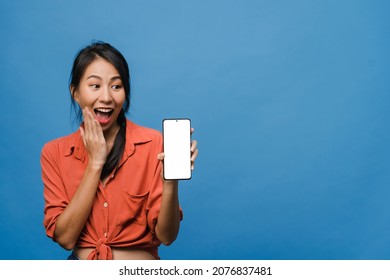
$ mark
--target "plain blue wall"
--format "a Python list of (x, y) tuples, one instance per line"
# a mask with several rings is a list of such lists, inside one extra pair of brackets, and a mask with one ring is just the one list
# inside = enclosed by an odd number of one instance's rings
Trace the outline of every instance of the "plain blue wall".
[(362, 0), (288, 0), (134, 1), (74, 1), (0, 1), (0, 88), (2, 113), (0, 147), (1, 162), (0, 175), (0, 259), (63, 259), (69, 254), (45, 236), (43, 225), (43, 200), (39, 158), (43, 143), (78, 129), (71, 114), (68, 80), (73, 59), (78, 50), (95, 39), (109, 42), (124, 54), (131, 68), (132, 82), (132, 103), (129, 118), (140, 124), (161, 130), (161, 119), (167, 117), (190, 117), (196, 130), (194, 136), (199, 142), (200, 153), (192, 180), (181, 184), (180, 199), (185, 215), (177, 242), (169, 247), (161, 247), (161, 258), (166, 259), (390, 259), (390, 138), (389, 127), (390, 81), (389, 77), (390, 55), (390, 2)]

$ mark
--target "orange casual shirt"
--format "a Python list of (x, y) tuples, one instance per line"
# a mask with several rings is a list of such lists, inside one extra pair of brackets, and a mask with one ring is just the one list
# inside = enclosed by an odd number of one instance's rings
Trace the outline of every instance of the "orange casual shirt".
[[(100, 181), (90, 215), (78, 239), (77, 246), (95, 248), (87, 259), (112, 259), (111, 247), (132, 247), (146, 250), (159, 259), (158, 252), (158, 247), (161, 243), (156, 237), (154, 232), (161, 203), (162, 192), (161, 163), (156, 157), (162, 150), (162, 140), (161, 133), (155, 130), (139, 126), (127, 119), (126, 126), (126, 142), (124, 151), (118, 167), (111, 175), (104, 187)], [(41, 156), (42, 177), (44, 185), (44, 225), (46, 229), (46, 234), (55, 241), (54, 233), (57, 219), (68, 205), (79, 186), (88, 162), (88, 155), (83, 143), (79, 130), (72, 134), (52, 141), (44, 145)]]

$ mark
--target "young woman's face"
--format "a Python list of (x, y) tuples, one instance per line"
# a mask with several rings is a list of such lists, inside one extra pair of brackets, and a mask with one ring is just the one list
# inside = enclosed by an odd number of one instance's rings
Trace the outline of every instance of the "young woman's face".
[(88, 107), (97, 121), (99, 122), (104, 132), (106, 132), (117, 125), (116, 121), (125, 101), (125, 92), (120, 75), (114, 66), (104, 59), (99, 57), (87, 67), (83, 76), (80, 81), (78, 88), (71, 90), (74, 94), (74, 98), (83, 110), (86, 107)]

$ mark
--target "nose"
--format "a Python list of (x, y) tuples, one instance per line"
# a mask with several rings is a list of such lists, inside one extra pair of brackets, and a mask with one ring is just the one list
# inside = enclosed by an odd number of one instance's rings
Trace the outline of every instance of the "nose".
[(100, 99), (99, 97), (100, 101), (101, 101), (105, 103), (109, 103), (113, 101), (112, 95), (110, 87), (104, 87), (102, 91), (101, 92)]

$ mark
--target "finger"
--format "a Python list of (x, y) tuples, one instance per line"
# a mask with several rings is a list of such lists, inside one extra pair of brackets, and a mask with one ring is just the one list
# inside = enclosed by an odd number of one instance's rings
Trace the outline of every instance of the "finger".
[(191, 156), (191, 170), (194, 170), (195, 168), (195, 162), (196, 154), (194, 159), (193, 160)]
[(84, 143), (84, 146), (86, 146), (85, 138), (85, 134), (84, 130), (80, 125), (80, 128), (79, 128), (83, 143)]
[(98, 126), (100, 126), (100, 125), (96, 119), (94, 117), (89, 109), (90, 108), (86, 108), (86, 112), (89, 131), (88, 131), (90, 139), (94, 141), (96, 141), (99, 139)]
[(165, 154), (163, 153), (161, 153), (157, 155), (158, 160), (163, 161), (165, 157)]
[(101, 126), (99, 122), (95, 119), (94, 119), (92, 115), (93, 120), (92, 118), (91, 123), (91, 131), (93, 139), (96, 141), (102, 140), (102, 138), (104, 138)]
[(196, 129), (192, 128), (191, 127), (190, 131), (191, 136), (195, 130)]
[(196, 150), (192, 153), (191, 157), (191, 161), (194, 162), (198, 155), (198, 149), (194, 149)]
[(191, 143), (191, 152), (194, 152), (196, 149), (198, 142), (195, 140), (194, 139)]
[(104, 137), (102, 128), (99, 122), (96, 120), (91, 111), (88, 107), (85, 107), (83, 112), (85, 112), (84, 114), (88, 125), (89, 133), (96, 139), (95, 137), (99, 137), (102, 136)]
[(91, 136), (91, 122), (90, 113), (87, 107), (86, 106), (83, 110), (84, 124), (84, 128), (86, 140), (87, 140), (87, 138)]
[(95, 124), (95, 129), (97, 136), (99, 139), (103, 139), (105, 140), (102, 127), (101, 126), (99, 122), (96, 119), (94, 120)]

